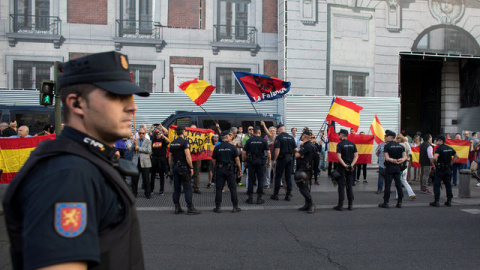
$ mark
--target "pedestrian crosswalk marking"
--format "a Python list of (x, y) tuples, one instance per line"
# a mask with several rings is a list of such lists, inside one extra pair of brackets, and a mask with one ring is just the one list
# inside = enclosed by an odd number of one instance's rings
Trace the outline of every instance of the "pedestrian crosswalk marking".
[(480, 214), (480, 209), (461, 209), (462, 211), (472, 214), (477, 215), (475, 214)]

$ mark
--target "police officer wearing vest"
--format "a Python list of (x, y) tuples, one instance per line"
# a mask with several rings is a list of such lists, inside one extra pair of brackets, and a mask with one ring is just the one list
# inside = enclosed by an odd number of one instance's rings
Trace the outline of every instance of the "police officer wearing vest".
[(63, 118), (65, 125), (61, 135), (56, 139), (40, 143), (11, 183), (4, 199), (5, 218), (11, 245), (12, 264), (14, 269), (144, 269), (140, 231), (136, 211), (135, 200), (122, 175), (138, 175), (138, 170), (131, 162), (115, 157), (114, 142), (131, 134), (132, 115), (138, 109), (132, 95), (148, 96), (149, 92), (131, 83), (128, 60), (126, 56), (116, 52), (96, 53), (61, 64), (63, 71), (57, 86), (63, 105)]
[[(212, 164), (215, 168), (216, 178), (216, 191), (215, 202), (216, 206), (212, 211), (219, 213), (221, 212), (222, 192), (226, 181), (230, 190), (233, 207), (232, 212), (240, 212), (241, 210), (238, 206), (238, 201), (236, 187), (236, 177), (242, 177), (241, 166), (237, 148), (231, 143), (232, 137), (227, 129), (221, 133), (222, 142), (214, 148), (212, 155)], [(235, 172), (237, 169), (237, 176), (235, 176)]]
[(280, 185), (282, 177), (284, 177), (287, 187), (286, 195), (285, 196), (285, 200), (290, 201), (291, 199), (292, 184), (291, 177), (293, 169), (294, 160), (293, 157), (297, 149), (296, 143), (294, 138), (290, 135), (286, 133), (286, 129), (283, 125), (279, 125), (277, 128), (279, 135), (275, 138), (274, 145), (274, 155), (272, 164), (275, 169), (275, 182), (274, 193), (270, 198), (274, 200), (279, 200), (279, 195)]
[(449, 146), (445, 144), (445, 136), (442, 135), (437, 137), (437, 144), (439, 145), (435, 151), (434, 157), (436, 170), (434, 180), (434, 202), (431, 202), (430, 205), (435, 207), (439, 207), (439, 203), (441, 183), (443, 180), (446, 190), (447, 200), (445, 203), (446, 206), (451, 206), (451, 201), (453, 197), (451, 180), (452, 174), (452, 167), (458, 158), (455, 150)]
[(356, 145), (347, 139), (348, 135), (348, 131), (342, 128), (339, 133), (339, 137), (340, 141), (337, 145), (337, 149), (338, 167), (337, 169), (340, 174), (340, 178), (338, 180), (338, 197), (339, 195), (338, 203), (339, 204), (332, 209), (339, 211), (343, 211), (343, 205), (345, 198), (345, 188), (347, 193), (348, 205), (348, 210), (353, 210), (353, 202), (354, 198), (353, 191), (352, 187), (355, 179), (354, 168), (356, 163), (358, 159), (358, 154), (357, 150)]
[(247, 190), (248, 198), (245, 203), (252, 204), (253, 202), (253, 191), (256, 180), (258, 180), (257, 185), (257, 204), (263, 204), (264, 200), (262, 199), (263, 189), (265, 178), (266, 167), (269, 167), (270, 165), (271, 156), (270, 149), (266, 140), (261, 137), (261, 128), (257, 126), (254, 129), (253, 137), (247, 140), (243, 148), (242, 154), (242, 158), (245, 162), (244, 163), (248, 170), (248, 192)]
[(315, 153), (315, 148), (311, 141), (312, 132), (308, 130), (305, 130), (302, 135), (301, 138), (303, 142), (300, 147), (299, 151), (295, 153), (295, 157), (297, 161), (297, 166), (294, 178), (300, 192), (303, 196), (305, 200), (305, 205), (297, 210), (301, 211), (305, 211), (310, 214), (314, 212), (316, 208), (313, 203), (309, 188), (307, 183), (311, 180), (313, 168), (313, 161)]
[(173, 200), (175, 207), (174, 213), (179, 214), (184, 212), (179, 203), (182, 185), (184, 191), (185, 199), (188, 208), (187, 213), (190, 214), (198, 214), (201, 212), (194, 208), (192, 200), (192, 194), (193, 196), (191, 178), (193, 174), (193, 170), (192, 161), (190, 153), (190, 144), (185, 138), (185, 129), (179, 126), (176, 129), (177, 138), (170, 143), (170, 152), (168, 162), (173, 175), (174, 187)]
[(381, 208), (389, 208), (389, 204), (391, 184), (392, 180), (396, 181), (395, 182), (395, 186), (398, 194), (398, 200), (396, 206), (397, 208), (401, 208), (402, 206), (403, 193), (401, 179), (400, 179), (402, 171), (401, 168), (401, 164), (407, 160), (407, 156), (404, 147), (395, 141), (396, 134), (392, 131), (386, 131), (385, 138), (386, 144), (384, 148), (385, 164), (385, 177), (384, 202), (378, 205)]

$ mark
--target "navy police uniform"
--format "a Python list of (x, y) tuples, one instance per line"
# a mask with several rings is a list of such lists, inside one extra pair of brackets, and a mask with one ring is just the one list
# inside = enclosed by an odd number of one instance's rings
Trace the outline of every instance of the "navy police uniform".
[(173, 201), (176, 206), (180, 205), (179, 204), (180, 197), (182, 186), (183, 186), (186, 204), (190, 207), (193, 205), (192, 198), (192, 186), (190, 174), (190, 168), (187, 162), (185, 151), (185, 149), (191, 149), (188, 141), (181, 137), (179, 137), (171, 142), (169, 151), (172, 156), (172, 169), (174, 185)]
[(278, 200), (278, 196), (280, 188), (281, 179), (284, 177), (287, 187), (285, 199), (289, 201), (291, 196), (292, 186), (291, 176), (292, 174), (294, 161), (293, 156), (297, 147), (294, 138), (290, 135), (285, 132), (283, 132), (275, 138), (274, 145), (274, 152), (278, 147), (280, 150), (278, 157), (276, 157), (275, 180), (274, 194), (270, 197), (275, 200)]
[[(69, 262), (86, 262), (89, 269), (144, 269), (140, 231), (136, 211), (135, 200), (129, 188), (123, 179), (124, 175), (138, 175), (138, 169), (129, 161), (115, 158), (114, 149), (83, 133), (70, 127), (68, 122), (61, 135), (54, 140), (45, 141), (39, 144), (27, 161), (11, 182), (3, 201), (7, 228), (11, 245), (12, 264), (14, 269), (34, 269)], [(114, 51), (86, 56), (63, 64), (63, 73), (59, 80), (59, 89), (69, 86), (86, 83), (92, 84), (114, 94), (123, 95), (137, 94), (148, 97), (148, 92), (131, 83), (127, 57)]]
[(434, 180), (434, 196), (435, 200), (434, 203), (438, 206), (440, 195), (440, 190), (442, 181), (445, 184), (447, 199), (446, 205), (449, 206), (451, 205), (451, 201), (453, 197), (451, 180), (452, 174), (452, 164), (451, 166), (452, 159), (456, 154), (455, 150), (446, 144), (442, 144), (435, 149), (435, 154), (439, 155), (435, 165), (436, 170)]
[(297, 166), (295, 174), (295, 180), (300, 192), (305, 200), (305, 205), (301, 208), (298, 209), (301, 211), (309, 211), (309, 213), (313, 213), (314, 209), (312, 198), (308, 186), (308, 182), (311, 180), (313, 168), (313, 162), (315, 154), (315, 148), (311, 141), (307, 141), (301, 145), (300, 149), (297, 153), (302, 156), (297, 159)]
[[(388, 206), (390, 195), (391, 183), (393, 179), (395, 181), (395, 185), (398, 195), (397, 207), (401, 207), (402, 202), (403, 198), (403, 192), (401, 180), (401, 175), (402, 171), (399, 164), (396, 164), (385, 161), (386, 169), (385, 167), (386, 173), (384, 195), (384, 203), (380, 205)], [(384, 153), (388, 153), (389, 157), (393, 159), (401, 159), (405, 150), (403, 146), (393, 140), (386, 144), (384, 148)], [(389, 133), (387, 132), (386, 136), (391, 136), (395, 137), (396, 134), (392, 132)]]
[[(238, 209), (238, 201), (236, 187), (236, 177), (234, 173), (236, 169), (236, 158), (238, 158), (238, 151), (236, 147), (228, 142), (224, 141), (215, 147), (211, 158), (215, 160), (216, 186), (216, 190), (215, 201), (216, 207), (213, 211), (220, 212), (222, 200), (222, 191), (226, 182), (230, 190), (231, 195), (231, 199), (234, 209)], [(222, 131), (222, 137), (228, 135), (229, 131)]]
[(163, 136), (159, 139), (156, 138), (157, 130), (151, 138), (152, 144), (152, 152), (151, 161), (152, 159), (151, 175), (150, 186), (151, 184), (150, 192), (154, 192), (156, 174), (158, 173), (160, 177), (160, 183), (159, 194), (163, 195), (164, 191), (164, 186), (165, 176), (168, 172), (168, 165), (166, 153), (167, 153), (167, 148), (168, 144)]
[(247, 200), (247, 203), (252, 203), (251, 199), (253, 192), (255, 182), (258, 180), (257, 187), (257, 203), (263, 203), (262, 197), (265, 178), (266, 166), (266, 151), (270, 151), (267, 141), (263, 138), (259, 136), (254, 136), (248, 139), (243, 149), (247, 155), (246, 159), (248, 170), (248, 190), (249, 200)]
[[(342, 209), (345, 198), (345, 188), (347, 194), (348, 204), (350, 208), (353, 203), (354, 197), (352, 188), (354, 181), (354, 169), (350, 166), (344, 167), (338, 162), (338, 170), (341, 176), (338, 182), (338, 207)], [(338, 143), (336, 152), (341, 154), (341, 158), (347, 165), (351, 165), (354, 159), (354, 156), (357, 151), (356, 145), (349, 140), (345, 139)]]

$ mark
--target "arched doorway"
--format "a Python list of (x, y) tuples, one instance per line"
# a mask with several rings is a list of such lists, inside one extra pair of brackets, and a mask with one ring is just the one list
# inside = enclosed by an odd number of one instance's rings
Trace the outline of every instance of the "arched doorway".
[(459, 100), (466, 100), (460, 96), (471, 96), (473, 92), (478, 92), (478, 84), (472, 83), (472, 79), (478, 81), (480, 77), (477, 71), (480, 66), (480, 48), (474, 37), (464, 29), (451, 25), (436, 25), (427, 29), (420, 34), (415, 41), (410, 52), (400, 52), (400, 90), (402, 110), (401, 128), (409, 134), (414, 134), (419, 131), (423, 134), (429, 133), (435, 136), (441, 133), (457, 133), (457, 111), (463, 104)]

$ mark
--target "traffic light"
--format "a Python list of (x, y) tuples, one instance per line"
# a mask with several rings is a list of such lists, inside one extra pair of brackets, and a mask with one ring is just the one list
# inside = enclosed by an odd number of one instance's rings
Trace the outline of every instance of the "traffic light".
[(55, 84), (53, 81), (49, 80), (43, 80), (41, 85), (40, 94), (40, 105), (48, 106), (53, 105), (54, 93)]

